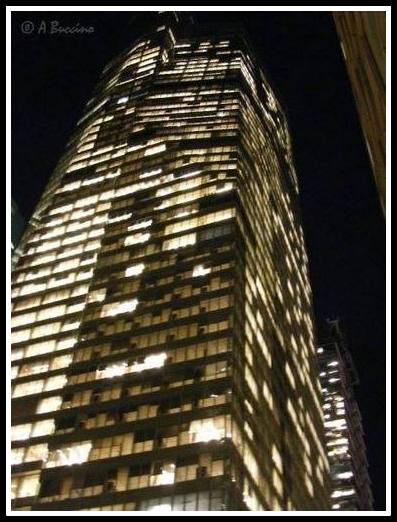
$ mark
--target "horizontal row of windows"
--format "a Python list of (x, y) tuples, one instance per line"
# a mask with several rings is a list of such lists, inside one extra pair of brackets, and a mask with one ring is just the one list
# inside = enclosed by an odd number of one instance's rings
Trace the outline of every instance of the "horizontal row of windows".
[[(199, 314), (223, 309), (231, 306), (232, 302), (230, 296), (224, 296), (211, 299), (203, 299), (197, 304), (189, 307), (174, 309), (170, 308), (147, 314), (141, 314), (144, 309), (141, 304), (138, 311), (141, 312), (134, 315), (134, 324), (137, 327), (145, 327), (166, 322), (172, 319), (174, 320), (192, 317)], [(82, 320), (80, 315), (77, 317), (69, 318), (62, 321), (52, 322), (41, 325), (33, 326), (29, 329), (19, 329), (11, 333), (11, 343), (25, 342), (29, 340), (56, 334), (77, 328)], [(97, 311), (87, 312), (83, 318), (86, 323), (91, 320), (119, 315), (130, 314), (135, 311), (139, 303), (137, 299), (133, 299), (110, 303), (103, 305), (102, 309)], [(14, 321), (21, 317), (21, 324), (25, 324), (33, 321), (52, 319), (58, 316), (64, 316), (66, 312), (75, 313), (81, 312), (85, 305), (84, 301), (65, 308), (64, 313), (56, 313), (63, 310), (62, 305), (48, 312), (45, 309), (40, 312), (34, 312), (15, 317)], [(24, 315), (27, 320), (25, 322)]]
[(39, 306), (45, 306), (58, 301), (70, 300), (74, 300), (86, 294), (89, 288), (89, 283), (85, 284), (81, 284), (75, 285), (55, 291), (45, 293), (44, 295), (40, 294), (41, 295), (28, 296), (23, 298), (21, 297), (14, 305), (12, 309), (13, 313), (30, 308), (35, 308)]
[[(165, 240), (162, 246), (154, 244), (150, 244), (147, 246), (135, 249), (133, 256), (136, 261), (144, 257), (169, 251), (176, 250), (180, 248), (191, 246), (201, 242), (225, 236), (232, 233), (234, 229), (231, 225), (221, 225), (205, 229), (196, 234), (188, 234), (172, 240)], [(124, 263), (130, 259), (130, 252), (126, 249), (118, 253), (112, 254), (102, 255), (98, 262), (97, 267), (102, 269), (118, 263)]]
[[(40, 493), (41, 502), (51, 502), (60, 500), (81, 498), (119, 490), (115, 479), (102, 479), (102, 483), (94, 486), (81, 484), (82, 480), (74, 484), (70, 480), (58, 482), (54, 484), (44, 483), (42, 493), (40, 491), (40, 481), (38, 474), (24, 474), (14, 478), (12, 482), (12, 498), (18, 498), (33, 497)], [(179, 511), (219, 511), (225, 509), (224, 494), (220, 489), (211, 492), (205, 491), (199, 493), (181, 494), (165, 497), (154, 498), (150, 500), (135, 502), (129, 502), (125, 504), (103, 505), (84, 510), (93, 511), (149, 511), (156, 512)], [(211, 467), (195, 465), (179, 466), (178, 474), (181, 478), (185, 476), (184, 480), (193, 480), (192, 471), (194, 467), (198, 472), (194, 473), (194, 478), (223, 475), (223, 460), (216, 461), (212, 464), (210, 459)], [(127, 479), (126, 490), (132, 490), (157, 485), (160, 480), (149, 473), (140, 477), (128, 479), (127, 471)], [(88, 485), (92, 481), (89, 476), (84, 479)], [(163, 463), (163, 469), (167, 470), (167, 463)], [(127, 486), (131, 482), (131, 489)], [(159, 474), (163, 474), (162, 469)]]
[(185, 424), (154, 428), (147, 428), (124, 434), (111, 437), (100, 438), (62, 445), (49, 450), (47, 444), (41, 444), (24, 448), (15, 448), (12, 452), (12, 459), (15, 464), (22, 462), (25, 457), (30, 460), (42, 460), (45, 468), (64, 466), (128, 455), (150, 451), (154, 449), (161, 449), (198, 443), (220, 440), (226, 437), (231, 437), (230, 416), (216, 416), (208, 419), (194, 420)]
[[(224, 365), (215, 365), (210, 368), (207, 372), (204, 379), (190, 370), (183, 375), (172, 379), (163, 379), (161, 376), (145, 380), (142, 384), (136, 384), (122, 388), (121, 384), (115, 384), (109, 387), (103, 388), (85, 389), (81, 391), (72, 392), (68, 392), (62, 396), (52, 396), (44, 399), (40, 399), (37, 405), (36, 413), (46, 413), (53, 410), (53, 408), (62, 410), (78, 408), (80, 412), (82, 407), (118, 400), (122, 397), (140, 398), (141, 394), (150, 394), (161, 391), (165, 392), (169, 390), (173, 391), (178, 389), (187, 392), (182, 386), (187, 386), (216, 379), (223, 379), (224, 375)], [(53, 423), (51, 422), (45, 425), (48, 431), (40, 434), (44, 435), (53, 433)]]
[[(230, 401), (230, 392), (208, 391), (203, 390), (190, 395), (185, 392), (176, 397), (167, 398), (162, 395), (161, 397), (143, 404), (131, 405), (131, 400), (127, 405), (114, 407), (110, 410), (93, 413), (87, 413), (80, 409), (78, 413), (68, 417), (56, 416), (54, 434), (59, 435), (76, 431), (96, 429), (119, 425), (126, 422), (140, 421), (163, 416), (195, 411), (201, 408), (209, 408), (223, 405)], [(40, 401), (40, 410), (58, 411), (62, 403), (62, 399), (59, 395)], [(29, 428), (22, 428), (28, 424), (18, 426), (18, 432), (15, 436), (19, 436), (21, 440), (26, 440), (30, 433)]]
[[(86, 461), (94, 456), (98, 458), (108, 458), (122, 454), (128, 450), (134, 453), (139, 453), (152, 450), (154, 446), (159, 449), (163, 448), (182, 447), (199, 441), (200, 445), (213, 441), (220, 441), (226, 437), (235, 440), (236, 446), (241, 453), (245, 464), (252, 478), (257, 485), (264, 484), (263, 479), (252, 453), (248, 446), (244, 444), (240, 431), (236, 425), (231, 425), (230, 416), (218, 416), (210, 418), (197, 420), (181, 425), (170, 426), (163, 428), (139, 430), (132, 434), (76, 443), (53, 450), (49, 457), (50, 465), (64, 465), (71, 461), (75, 462)], [(123, 479), (119, 482), (120, 475), (118, 471), (114, 476), (112, 491), (123, 491), (129, 482), (123, 477), (139, 477), (131, 483), (137, 488), (149, 486), (147, 482), (142, 477), (146, 468), (142, 465), (127, 468), (127, 473), (122, 473)], [(153, 463), (154, 468), (163, 475), (164, 480), (168, 479), (170, 484), (175, 482), (175, 468), (197, 464), (204, 464), (200, 459), (197, 463), (196, 457), (189, 457), (186, 461), (182, 458), (176, 461)], [(60, 491), (53, 478), (51, 484), (44, 484), (43, 488), (40, 493), (40, 497), (49, 497), (52, 492), (54, 496), (46, 501), (61, 500)], [(254, 504), (258, 509), (258, 501), (255, 494), (247, 483), (244, 488), (249, 498), (245, 499), (252, 505), (248, 506), (254, 509)], [(103, 484), (103, 478), (99, 474), (88, 479), (92, 484), (80, 482), (80, 486), (94, 486)], [(278, 472), (273, 473), (274, 487), (282, 494)], [(90, 493), (86, 492), (85, 496), (92, 494), (99, 494), (105, 490), (96, 488)], [(200, 470), (200, 477), (196, 474), (195, 478), (207, 476), (205, 470)], [(269, 499), (269, 485), (263, 489)], [(84, 481), (88, 481), (84, 474), (80, 476)], [(67, 496), (62, 498), (69, 498), (70, 482)], [(45, 458), (48, 458), (44, 448), (40, 449), (45, 452)], [(185, 473), (190, 471), (186, 470), (181, 475), (186, 477)], [(69, 479), (61, 478), (62, 483)], [(166, 467), (165, 464), (174, 464)]]
[[(134, 374), (139, 373), (145, 370), (158, 369), (170, 365), (193, 360), (197, 358), (208, 357), (226, 351), (226, 347), (218, 346), (212, 350), (203, 350), (180, 348), (173, 350), (169, 350), (149, 355), (131, 356), (128, 360), (116, 361), (107, 364), (99, 363), (92, 365), (95, 367), (92, 371), (82, 370), (78, 371), (74, 370), (67, 380), (68, 385), (81, 384), (97, 380), (110, 379), (129, 374)], [(220, 364), (216, 363), (215, 366), (207, 365), (206, 370), (210, 376), (215, 372), (219, 377), (227, 374), (227, 369), (224, 364)], [(195, 378), (202, 378), (205, 374), (198, 367), (195, 373)]]
[(20, 330), (12, 332), (11, 337), (11, 342), (14, 343), (25, 342), (29, 340), (36, 339), (69, 331), (73, 331), (77, 330), (80, 325), (81, 321), (81, 315), (76, 318), (76, 317), (62, 321), (53, 322), (38, 326), (33, 326), (29, 329)]
[[(105, 412), (101, 411), (97, 413), (87, 413), (80, 409), (78, 413), (64, 417), (59, 415), (55, 418), (16, 425), (12, 427), (11, 436), (12, 441), (30, 441), (30, 438), (34, 438), (52, 434), (61, 435), (76, 431), (81, 436), (86, 436), (79, 431), (103, 428), (132, 422), (145, 420), (163, 415), (172, 415), (178, 413), (194, 412), (198, 409), (224, 405), (230, 400), (230, 391), (220, 392), (200, 390), (192, 394), (187, 393), (169, 398), (162, 396), (143, 404), (120, 403)], [(40, 399), (37, 408), (37, 413), (54, 413), (65, 408), (62, 403), (66, 402), (61, 396), (53, 396), (45, 399)]]
[[(12, 378), (34, 375), (67, 367), (71, 364), (101, 358), (119, 353), (127, 352), (132, 349), (136, 350), (139, 343), (134, 337), (135, 341), (132, 346), (128, 340), (120, 341), (113, 346), (109, 343), (97, 346), (80, 349), (75, 349), (74, 354), (57, 355), (48, 359), (41, 358), (39, 361), (27, 362), (18, 366), (12, 366)], [(167, 352), (168, 362), (172, 361), (176, 363), (188, 360), (210, 356), (227, 350), (228, 340), (224, 338), (191, 345), (173, 350), (167, 347)], [(34, 344), (26, 355), (37, 355), (33, 350)], [(37, 354), (41, 356), (40, 343), (37, 346)], [(64, 342), (61, 346), (69, 346)]]
[[(19, 311), (40, 306), (44, 306), (59, 301), (76, 298), (86, 294), (88, 303), (100, 302), (104, 300), (107, 294), (117, 296), (131, 292), (135, 292), (140, 288), (159, 286), (173, 282), (177, 283), (169, 298), (165, 296), (161, 302), (166, 302), (172, 298), (172, 294), (182, 297), (188, 297), (199, 294), (203, 288), (210, 292), (230, 285), (221, 277), (209, 277), (205, 280), (205, 287), (198, 288), (194, 285), (179, 286), (178, 281), (197, 277), (201, 278), (225, 270), (230, 267), (231, 263), (216, 264), (204, 263), (197, 264), (191, 269), (178, 273), (177, 278), (173, 276), (165, 277), (156, 277), (155, 282), (144, 283), (139, 279), (132, 279), (144, 272), (146, 276), (153, 274), (153, 270), (160, 268), (173, 267), (176, 263), (173, 255), (162, 261), (153, 261), (146, 264), (142, 262), (128, 265), (121, 270), (109, 272), (103, 275), (96, 274), (94, 280), (91, 284), (91, 291), (87, 294), (89, 286), (88, 284), (69, 287), (46, 293), (18, 299), (13, 306), (13, 314)], [(106, 286), (99, 288), (100, 283), (106, 284), (109, 277), (124, 283), (120, 287), (114, 283), (108, 293)], [(14, 315), (17, 322), (20, 316)], [(52, 310), (47, 306), (48, 313)], [(128, 283), (125, 278), (130, 279)], [(158, 301), (153, 301), (154, 305)]]
[[(130, 345), (139, 348), (159, 346), (178, 340), (182, 341), (199, 335), (212, 334), (227, 329), (229, 326), (227, 321), (222, 321), (218, 322), (212, 322), (204, 325), (200, 325), (196, 323), (177, 326), (169, 328), (159, 329), (139, 335), (133, 335), (129, 341), (124, 340), (116, 344), (111, 348), (121, 351), (127, 350)], [(31, 343), (23, 347), (13, 348), (11, 354), (12, 360), (18, 360), (22, 358), (37, 356), (55, 352), (73, 347), (77, 340), (75, 336), (59, 337), (36, 343)], [(108, 346), (106, 338), (118, 333), (131, 332), (131, 323), (127, 320), (119, 320), (115, 324), (105, 325), (100, 328), (100, 337), (96, 330), (84, 333), (83, 340), (87, 341), (90, 339), (97, 341), (99, 336), (104, 344)], [(81, 354), (86, 353), (86, 350), (91, 348), (83, 348)], [(77, 352), (76, 359), (80, 358), (79, 352)], [(92, 348), (95, 350), (100, 348)]]
[[(56, 246), (54, 243), (54, 247), (59, 249), (56, 253), (54, 252), (36, 256), (32, 259), (29, 259), (29, 265), (32, 266), (47, 263), (65, 257), (70, 257), (77, 254), (97, 249), (101, 243), (97, 242), (89, 241), (75, 246), (67, 247), (63, 246), (60, 250), (59, 248), (61, 245)], [(233, 183), (224, 183), (221, 187), (211, 186), (204, 188), (199, 191), (195, 191), (179, 196), (163, 199), (159, 206), (153, 209), (157, 211), (174, 206), (191, 202), (206, 196), (231, 190), (233, 187)], [(86, 241), (86, 238), (81, 237), (80, 241)], [(21, 262), (21, 267), (24, 265)]]
[(220, 511), (226, 508), (224, 501), (223, 492), (220, 490), (215, 490), (211, 492), (203, 491), (197, 493), (179, 494), (171, 496), (153, 498), (149, 500), (119, 504), (98, 506), (91, 508), (83, 509), (83, 511), (149, 511), (162, 513), (172, 511)]
[[(21, 256), (20, 263), (18, 264), (18, 268), (29, 268), (37, 266), (49, 264), (64, 258), (68, 258), (80, 254), (84, 256), (82, 264), (91, 264), (96, 258), (95, 252), (100, 248), (100, 240), (91, 241), (93, 240), (70, 247), (64, 247), (56, 252), (49, 253), (42, 255), (37, 255), (27, 258), (27, 256)], [(89, 252), (93, 252), (93, 254), (88, 254)]]
[[(97, 379), (98, 374), (101, 381), (106, 381), (106, 379), (112, 377), (103, 377), (100, 372), (93, 372), (93, 374), (83, 372), (81, 376), (68, 376), (64, 374), (35, 380), (14, 385), (12, 392), (12, 397), (15, 398), (59, 389), (72, 384), (78, 384), (82, 382), (89, 382)], [(184, 376), (183, 381), (187, 384), (195, 382), (195, 378), (199, 381), (203, 381), (228, 376), (229, 372), (227, 364), (219, 362), (217, 363), (206, 365), (194, 372), (186, 371), (186, 379)], [(158, 363), (159, 357), (147, 356), (152, 358), (149, 361), (136, 364), (143, 364), (142, 368), (159, 368)], [(140, 393), (136, 390), (141, 390), (145, 387), (145, 383), (142, 385), (133, 386), (131, 392), (133, 394)], [(151, 391), (155, 391), (160, 388), (156, 385), (154, 387), (150, 385)], [(111, 375), (112, 367), (108, 368), (108, 374)], [(175, 381), (175, 385), (180, 386), (179, 381)], [(160, 367), (163, 367), (164, 361)], [(118, 366), (114, 371), (118, 370)]]
[[(139, 248), (135, 250), (133, 256), (136, 261), (143, 257), (157, 253), (170, 251), (185, 247), (194, 245), (198, 242), (213, 239), (228, 234), (233, 230), (230, 225), (221, 225), (201, 230), (197, 233), (184, 235), (173, 239), (164, 241), (162, 245), (150, 243), (148, 246)], [(76, 282), (91, 279), (94, 269), (87, 267), (74, 272), (60, 273), (43, 282), (20, 284), (12, 289), (11, 296), (14, 298), (39, 292), (54, 288), (70, 285)], [(97, 268), (102, 268), (116, 263), (128, 261), (130, 258), (130, 251), (126, 250), (119, 253), (111, 255), (102, 255), (97, 265)], [(140, 233), (129, 236), (128, 244), (133, 246), (148, 242), (150, 239), (150, 233)], [(80, 252), (84, 252), (88, 244), (81, 244), (79, 248), (70, 253), (74, 254)], [(51, 257), (47, 256), (47, 261), (54, 260), (59, 257), (57, 253), (53, 253)], [(89, 258), (86, 257), (87, 266)], [(49, 267), (46, 271), (51, 271)], [(66, 263), (63, 268), (67, 267)]]

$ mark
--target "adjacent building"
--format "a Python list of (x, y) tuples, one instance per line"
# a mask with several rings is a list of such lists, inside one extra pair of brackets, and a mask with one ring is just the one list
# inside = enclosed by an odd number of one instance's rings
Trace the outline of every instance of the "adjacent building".
[(351, 358), (344, 335), (340, 328), (338, 321), (331, 321), (318, 349), (321, 382), (323, 395), (324, 422), (325, 428), (327, 453), (330, 465), (331, 493), (331, 509), (341, 511), (372, 510), (372, 497), (361, 416), (354, 394), (354, 388), (358, 381), (358, 377)]
[(298, 187), (285, 115), (245, 38), (239, 33), (209, 34), (168, 12), (158, 16), (156, 25), (107, 66), (35, 211), (33, 224), (24, 235), (19, 262), (13, 273), (12, 362), (12, 500), (14, 510), (171, 511), (268, 510), (320, 510), (329, 508), (327, 486), (328, 464), (324, 446), (322, 417), (306, 253), (298, 208)]
[(379, 195), (381, 205), (384, 213), (386, 209), (386, 155), (385, 151), (386, 139), (386, 107), (385, 103), (386, 67), (386, 13), (381, 11), (359, 12), (361, 11), (345, 12), (334, 12), (334, 18), (337, 30), (351, 83), (362, 128)]

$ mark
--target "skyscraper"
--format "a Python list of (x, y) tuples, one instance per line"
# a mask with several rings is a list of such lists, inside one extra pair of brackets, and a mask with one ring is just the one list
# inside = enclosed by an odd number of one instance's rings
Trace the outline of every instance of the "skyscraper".
[(114, 510), (159, 511), (184, 510), (316, 510), (329, 508), (326, 486), (327, 462), (322, 436), (323, 430), (306, 254), (298, 210), (298, 188), (286, 118), (243, 35), (233, 32), (207, 35), (200, 29), (165, 12), (155, 26), (107, 66), (34, 213), (34, 221), (24, 236), (21, 257), (13, 275), (12, 361), (13, 508), (23, 510)]
[(359, 381), (347, 346), (345, 337), (340, 328), (338, 321), (331, 321), (326, 333), (324, 332), (318, 349), (320, 372), (320, 378), (323, 394), (323, 403), (327, 453), (330, 465), (331, 493), (331, 509), (336, 510), (350, 511), (355, 510), (372, 510), (372, 497), (361, 416), (354, 394), (354, 387)]

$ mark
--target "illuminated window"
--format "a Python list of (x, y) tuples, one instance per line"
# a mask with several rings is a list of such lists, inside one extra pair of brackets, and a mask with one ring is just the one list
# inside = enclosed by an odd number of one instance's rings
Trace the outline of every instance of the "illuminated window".
[(53, 390), (61, 388), (67, 384), (67, 379), (66, 375), (56, 375), (56, 376), (48, 378), (45, 383), (44, 390), (47, 391)]
[(122, 214), (108, 219), (108, 223), (115, 223), (128, 219), (132, 216), (132, 213), (124, 213)]
[(283, 466), (282, 465), (282, 460), (280, 452), (279, 452), (277, 447), (274, 443), (272, 446), (272, 458), (280, 474), (282, 473)]
[(97, 370), (97, 375), (96, 373), (97, 378), (111, 378), (115, 377), (120, 376), (126, 373), (128, 366), (126, 362), (120, 362), (122, 363), (113, 364), (106, 367), (105, 369), (101, 370)]
[(245, 379), (252, 393), (257, 400), (259, 400), (259, 396), (258, 387), (256, 382), (251, 371), (247, 365), (245, 368)]
[(309, 493), (313, 498), (314, 495), (314, 491), (313, 484), (310, 477), (306, 474), (305, 475), (305, 484), (307, 489)]
[(102, 288), (100, 289), (91, 291), (88, 296), (88, 301), (89, 303), (96, 302), (101, 302), (105, 299), (106, 295), (106, 288)]
[(339, 448), (337, 448), (327, 453), (330, 457), (336, 456), (347, 455), (348, 453), (348, 447), (346, 446), (342, 446)]
[(161, 168), (157, 168), (149, 171), (147, 171), (139, 175), (139, 177), (140, 179), (154, 176), (162, 173), (162, 169)]
[(165, 230), (165, 234), (171, 234), (181, 232), (193, 228), (195, 228), (206, 225), (229, 219), (235, 215), (233, 209), (227, 209), (218, 212), (214, 212), (197, 218), (193, 218), (186, 220), (177, 222), (167, 226)]
[(45, 461), (47, 460), (48, 454), (48, 445), (46, 444), (39, 444), (37, 445), (31, 446), (26, 448), (25, 456), (24, 458), (24, 462)]
[(46, 466), (47, 467), (67, 466), (87, 462), (92, 446), (92, 441), (87, 441), (89, 442), (77, 443), (72, 445), (68, 447), (61, 448), (50, 452)]
[(21, 440), (25, 440), (31, 437), (36, 437), (50, 434), (54, 432), (55, 426), (53, 418), (47, 420), (41, 421), (31, 424), (31, 423), (12, 426), (11, 431), (11, 441)]
[(21, 384), (15, 386), (14, 391), (12, 396), (15, 397), (20, 397), (37, 393), (40, 393), (43, 389), (44, 380), (37, 380), (35, 381), (29, 382)]
[(11, 450), (11, 465), (16, 465), (22, 463), (24, 460), (25, 448), (21, 447), (22, 448), (16, 448)]
[(112, 364), (101, 370), (97, 370), (96, 378), (111, 378), (123, 375), (127, 373), (134, 373), (143, 371), (149, 369), (159, 368), (163, 366), (167, 358), (166, 353), (162, 352), (163, 353), (148, 356), (141, 362), (136, 362), (129, 366), (125, 361), (121, 362)]
[(344, 437), (340, 437), (336, 440), (330, 441), (325, 444), (330, 447), (333, 446), (344, 445), (348, 444), (348, 439)]
[(166, 144), (162, 144), (152, 147), (146, 149), (144, 154), (145, 156), (157, 154), (166, 150)]
[(138, 299), (132, 299), (132, 300), (121, 302), (108, 304), (103, 306), (101, 315), (102, 317), (113, 316), (120, 314), (131, 312), (135, 310), (138, 304)]
[(23, 365), (20, 369), (19, 374), (20, 377), (25, 376), (32, 375), (48, 371), (49, 367), (49, 365), (48, 361), (41, 361), (43, 362), (32, 363)]
[(145, 228), (146, 228), (152, 225), (153, 221), (152, 219), (147, 219), (149, 220), (143, 220), (128, 227), (128, 229), (129, 231), (134, 230)]
[(160, 504), (158, 505), (154, 505), (147, 509), (147, 511), (154, 512), (162, 513), (163, 512), (168, 512), (172, 511), (172, 509), (171, 504)]
[(233, 183), (224, 183), (223, 186), (218, 187), (216, 191), (218, 193), (229, 191), (233, 189), (234, 187)]
[(200, 170), (196, 170), (180, 174), (178, 177), (179, 178), (186, 178), (194, 176), (200, 174), (202, 172), (201, 168)]
[(141, 264), (134, 265), (130, 267), (128, 267), (125, 271), (125, 276), (128, 277), (140, 275), (143, 271), (145, 266), (143, 263), (139, 263)]
[(24, 440), (28, 439), (31, 431), (31, 424), (24, 424), (20, 425), (14, 426), (11, 429), (11, 440), (14, 441), (20, 440)]
[(192, 276), (195, 277), (205, 276), (211, 272), (211, 268), (204, 268), (204, 266), (202, 265), (196, 265), (193, 270)]
[(203, 419), (205, 420), (195, 421), (191, 422), (189, 431), (193, 436), (194, 442), (208, 442), (212, 440), (220, 440), (224, 435), (222, 432), (222, 430), (216, 427), (213, 419)]
[(62, 399), (60, 396), (56, 396), (40, 400), (39, 404), (38, 404), (36, 413), (40, 414), (41, 413), (45, 413), (53, 411), (57, 411), (62, 403)]
[(129, 236), (125, 239), (124, 243), (126, 246), (131, 245), (143, 243), (149, 240), (150, 236), (150, 233), (139, 233), (141, 234), (137, 234)]
[(158, 368), (163, 366), (165, 361), (167, 357), (166, 353), (162, 352), (162, 353), (154, 355), (147, 356), (142, 363), (135, 363), (131, 368), (131, 372), (139, 372), (148, 369)]
[(35, 474), (17, 475), (11, 479), (11, 498), (19, 498), (32, 497), (37, 495), (39, 491), (40, 485), (40, 473), (33, 473)]
[(289, 381), (293, 389), (296, 389), (296, 384), (295, 379), (293, 375), (292, 371), (288, 363), (289, 362), (286, 362), (285, 367), (286, 373)]
[(334, 367), (338, 365), (340, 363), (337, 361), (333, 361), (329, 363), (326, 365), (329, 367)]
[(167, 464), (164, 464), (162, 467), (159, 480), (156, 483), (156, 485), (163, 485), (174, 484), (175, 480), (175, 464), (171, 463)]
[(47, 420), (35, 422), (30, 436), (33, 437), (38, 437), (51, 434), (55, 431), (55, 424), (54, 419), (47, 419)]
[(336, 474), (336, 478), (341, 479), (348, 479), (353, 477), (353, 472), (349, 471), (345, 472), (338, 473)]
[(163, 250), (169, 250), (176, 249), (195, 244), (196, 242), (196, 233), (191, 233), (193, 234), (189, 234), (177, 237), (173, 239), (164, 241), (163, 246)]
[(329, 421), (323, 424), (327, 428), (336, 428), (338, 429), (343, 428), (346, 424), (346, 420), (344, 419), (338, 419), (330, 421)]
[(331, 498), (337, 498), (350, 496), (355, 494), (355, 490), (353, 488), (351, 489), (343, 490), (339, 490), (335, 491), (331, 494)]

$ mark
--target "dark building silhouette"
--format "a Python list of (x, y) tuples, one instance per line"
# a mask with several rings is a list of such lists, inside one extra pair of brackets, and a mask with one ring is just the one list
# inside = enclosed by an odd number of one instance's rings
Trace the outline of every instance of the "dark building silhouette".
[(18, 248), (19, 242), (23, 234), (26, 223), (20, 212), (18, 206), (12, 198), (11, 205), (11, 260), (13, 267), (17, 262), (19, 252)]
[(15, 510), (128, 510), (132, 511), (317, 510), (329, 508), (326, 486), (328, 464), (324, 448), (322, 417), (306, 253), (298, 209), (298, 188), (286, 118), (243, 35), (235, 32), (207, 33), (172, 14), (162, 14), (155, 25), (105, 68), (97, 87), (35, 211), (33, 224), (24, 235), (20, 259), (13, 275), (12, 496)]
[(337, 30), (351, 83), (362, 128), (382, 207), (384, 214), (386, 209), (386, 71), (386, 13), (381, 11), (358, 12), (360, 11), (346, 12), (334, 12), (334, 18)]
[(358, 378), (347, 345), (346, 339), (337, 321), (329, 321), (327, 329), (323, 332), (322, 337), (318, 350), (321, 382), (323, 395), (324, 420), (327, 450), (330, 466), (331, 492), (331, 509), (336, 510), (372, 510), (372, 497), (361, 416), (354, 394), (354, 388), (358, 383)]

